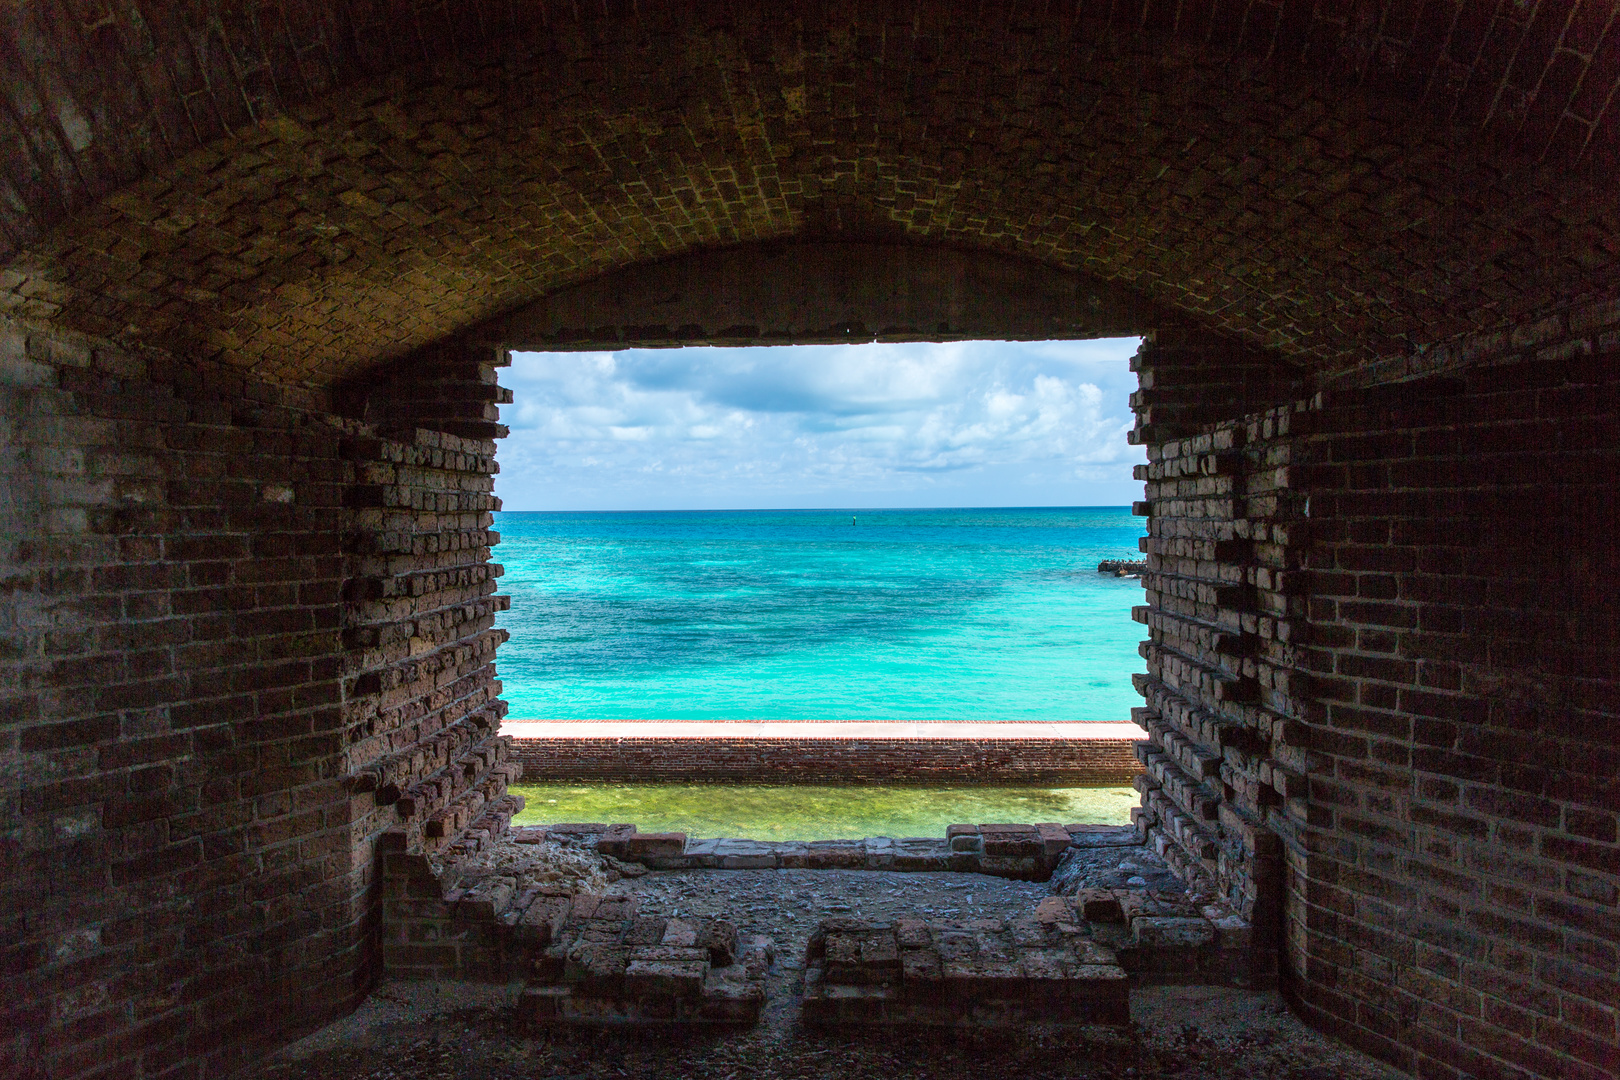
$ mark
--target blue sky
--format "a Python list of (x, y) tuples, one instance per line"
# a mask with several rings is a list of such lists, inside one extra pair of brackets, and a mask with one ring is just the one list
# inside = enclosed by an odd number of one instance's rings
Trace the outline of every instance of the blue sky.
[(1145, 459), (1140, 448), (1127, 445), (1134, 338), (1073, 342), (979, 342), (687, 349), (517, 354), (500, 381), (514, 391), (515, 402), (500, 411), (512, 434), (500, 444), (496, 490), (507, 510), (563, 510), (1077, 505), (1119, 505), (1141, 497), (1141, 484), (1131, 478), (1131, 466)]

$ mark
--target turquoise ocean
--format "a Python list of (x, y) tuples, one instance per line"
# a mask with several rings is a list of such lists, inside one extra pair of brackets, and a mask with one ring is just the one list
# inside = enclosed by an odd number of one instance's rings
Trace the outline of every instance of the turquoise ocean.
[(1143, 526), (1125, 507), (496, 513), (496, 560), (506, 567), (501, 589), (513, 602), (499, 622), (512, 636), (501, 650), (498, 668), (513, 720), (574, 719), (1058, 722), (1125, 722), (1138, 698), (1129, 677), (1144, 666), (1136, 650), (1144, 631), (1128, 614), (1143, 599), (1139, 581), (1097, 574), (1099, 560), (1137, 558)]

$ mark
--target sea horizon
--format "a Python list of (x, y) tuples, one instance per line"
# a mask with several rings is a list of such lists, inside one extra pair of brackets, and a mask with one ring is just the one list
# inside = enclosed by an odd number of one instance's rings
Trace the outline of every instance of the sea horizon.
[(1129, 510), (1130, 503), (1118, 504), (1022, 504), (963, 506), (868, 506), (836, 505), (809, 507), (763, 507), (653, 508), (514, 510), (504, 508), (496, 514), (602, 514), (721, 513), (815, 512), (850, 511), (861, 512), (1020, 510)]
[(499, 670), (513, 721), (964, 722), (1126, 722), (1137, 698), (1129, 676), (1142, 666), (1136, 651), (1142, 632), (1129, 615), (1142, 596), (1139, 582), (1095, 573), (1098, 561), (1135, 558), (1143, 527), (1126, 506), (846, 507), (503, 511), (495, 516), (511, 609), (497, 620), (512, 636), (502, 649)]

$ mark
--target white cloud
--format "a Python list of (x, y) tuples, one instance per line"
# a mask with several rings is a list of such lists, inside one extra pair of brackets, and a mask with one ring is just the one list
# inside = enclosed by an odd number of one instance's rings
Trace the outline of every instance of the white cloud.
[(646, 508), (1118, 504), (1140, 496), (1129, 467), (1144, 458), (1124, 440), (1131, 423), (1127, 397), (1135, 382), (1125, 363), (1137, 347), (1134, 339), (1087, 342), (905, 344), (518, 354), (502, 379), (516, 397), (501, 413), (513, 434), (500, 445), (498, 491), (509, 510)]

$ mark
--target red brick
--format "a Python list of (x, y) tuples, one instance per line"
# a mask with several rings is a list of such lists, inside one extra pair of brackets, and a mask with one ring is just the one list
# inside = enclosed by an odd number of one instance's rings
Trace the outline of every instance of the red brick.
[(1613, 875), (1620, 875), (1620, 846), (1598, 844), (1551, 835), (1543, 835), (1539, 844), (1540, 853), (1547, 857)]
[[(1187, 683), (1179, 714), (1237, 733), (1222, 797), (1263, 818), (1253, 766), (1290, 774), (1336, 770), (1315, 801), (1289, 793), (1283, 826), (1304, 852), (1288, 868), (1304, 880), (1349, 864), (1334, 897), (1376, 918), (1411, 823), (1437, 835), (1491, 830), (1465, 851), (1478, 931), (1450, 930), (1452, 945), (1506, 966), (1517, 924), (1502, 910), (1557, 889), (1573, 909), (1613, 872), (1613, 808), (1592, 782), (1614, 773), (1613, 754), (1596, 743), (1616, 704), (1605, 680), (1575, 678), (1608, 659), (1565, 644), (1613, 640), (1601, 587), (1588, 589), (1577, 553), (1615, 493), (1600, 481), (1615, 424), (1596, 403), (1612, 379), (1610, 330), (1572, 331), (1568, 307), (1607, 280), (1603, 187), (1564, 157), (1533, 169), (1566, 98), (1600, 100), (1616, 80), (1607, 40), (1581, 20), (1558, 51), (1559, 11), (1493, 20), (1487, 7), (1386, 12), (1372, 51), (1358, 23), (1291, 3), (1275, 11), (1227, 5), (1082, 15), (1078, 39), (1037, 9), (1011, 29), (997, 17), (928, 38), (928, 67), (951, 77), (972, 66), (1023, 89), (973, 128), (977, 150), (954, 162), (963, 131), (936, 116), (923, 144), (878, 152), (855, 137), (895, 103), (885, 81), (921, 48), (908, 35), (807, 34), (807, 70), (855, 73), (852, 94), (810, 94), (809, 116), (785, 117), (764, 59), (740, 75), (747, 124), (819, 132), (820, 151), (782, 155), (780, 138), (729, 147), (734, 105), (694, 111), (698, 155), (640, 155), (624, 178), (587, 188), (577, 214), (618, 230), (718, 248), (824, 222), (961, 248), (989, 246), (1143, 287), (1181, 322), (1232, 333), (1162, 332), (1142, 354), (1141, 437), (1157, 467), (1174, 458), (1163, 443), (1329, 386), (1325, 406), (1221, 427), (1220, 497), (1173, 506), (1166, 480), (1143, 505), (1154, 531), (1312, 526), (1337, 547), (1278, 542), (1289, 574), (1332, 559), (1362, 575), (1355, 599), (1207, 583), (1180, 616), (1248, 619), (1245, 644), (1282, 671), (1241, 696)], [(215, 20), (232, 56), (265, 56), (270, 67), (233, 68), (224, 49), (205, 50), (203, 70), (154, 60), (190, 42), (186, 11), (157, 7), (138, 43), (107, 33), (52, 60), (92, 100), (114, 103), (89, 148), (14, 159), (16, 206), (0, 247), (32, 249), (13, 299), (27, 319), (142, 340), (141, 358), (40, 332), (19, 340), (59, 387), (18, 429), (56, 446), (77, 438), (92, 467), (133, 483), (60, 485), (69, 510), (104, 491), (149, 503), (93, 506), (88, 525), (148, 548), (62, 561), (53, 637), (34, 641), (60, 686), (44, 711), (30, 695), (21, 736), (51, 767), (145, 769), (40, 783), (23, 798), (30, 814), (104, 803), (127, 827), (101, 837), (120, 852), (117, 874), (165, 874), (146, 814), (166, 764), (117, 758), (94, 725), (95, 709), (194, 734), (196, 793), (210, 807), (340, 776), (491, 700), (493, 644), (468, 645), (500, 602), (480, 601), (451, 668), (432, 655), (391, 665), (311, 636), (317, 630), (392, 633), (392, 615), (357, 615), (338, 594), (344, 540), (411, 560), (454, 550), (480, 565), (494, 536), (353, 528), (346, 473), (371, 457), (427, 459), (409, 499), (481, 512), (444, 457), (493, 453), (442, 432), (497, 436), (492, 350), (441, 347), (374, 369), (481, 316), (498, 279), (505, 307), (645, 257), (643, 246), (562, 235), (544, 214), (524, 214), (523, 157), (464, 150), (463, 181), (514, 193), (516, 211), (486, 221), (485, 198), (433, 198), (435, 221), (488, 239), (439, 253), (446, 272), (399, 318), (374, 300), (397, 292), (399, 260), (426, 251), (419, 236), (360, 229), (340, 275), (310, 266), (323, 239), (290, 234), (253, 281), (219, 285), (229, 305), (152, 281), (199, 282), (281, 210), (287, 184), (320, 206), (334, 180), (248, 130), (255, 116), (300, 116), (308, 94), (403, 65), (385, 34), (359, 31), (360, 66), (340, 57), (314, 83), (249, 2)], [(1338, 931), (1393, 955), (1432, 926), (1367, 928), (1322, 909), (1305, 913), (1306, 999), (1379, 1055), (1486, 1073), (1511, 1058), (1544, 1070), (1573, 1064), (1485, 1025), (1426, 1041), (1328, 935)], [(604, 66), (647, 84), (711, 87), (712, 29), (642, 11), (637, 55), (619, 55), (610, 21), (569, 55), (536, 53), (546, 85), (575, 89)], [(222, 962), (207, 970), (185, 1049), (140, 1065), (224, 1074), (245, 1063), (266, 1025), (254, 978)], [(704, 156), (746, 178), (767, 170), (788, 201), (739, 216), (732, 195), (620, 212), (624, 189)], [(1022, 101), (1057, 101), (1076, 63), (1087, 65), (1098, 144), (1055, 173), (1026, 161), (1028, 132), (1049, 126)], [(1206, 154), (1241, 145), (1245, 191), (1162, 180), (1181, 200), (1092, 197), (1156, 175), (1171, 144)], [(229, 911), (243, 872), (222, 824), (191, 899), (217, 906), (196, 929), (229, 956), (252, 931)], [(455, 0), (415, 61), (469, 58), (473, 92), (486, 40), (568, 39), (570, 24), (457, 23)], [(1137, 74), (1174, 40), (1177, 96), (1219, 107), (1162, 109), (1175, 139), (1114, 138), (1141, 118)], [(344, 957), (322, 985), (355, 984), (369, 962), (354, 933), (321, 936), (324, 914), (277, 919), (275, 945)], [(194, 238), (145, 248), (145, 218), (219, 190), (249, 193)], [(1423, 809), (1405, 823), (1394, 777), (1418, 769), (1435, 784), (1501, 785), (1501, 800)], [(301, 811), (298, 841), (266, 854), (267, 875), (312, 873), (320, 890), (348, 873), (304, 858), (328, 836)], [(128, 189), (143, 172), (236, 131), (255, 149)], [(210, 649), (177, 656), (181, 670), (236, 669), (218, 678), (169, 679), (169, 645), (253, 639), (253, 662)], [(8, 113), (15, 146), (63, 147), (53, 110)], [(1277, 137), (1275, 90), (1301, 75), (1309, 138)], [(194, 614), (190, 638), (117, 640), (108, 625)], [(497, 148), (510, 133), (501, 86), (540, 83), (508, 65), (479, 114)], [(555, 170), (589, 179), (602, 170), (597, 144), (560, 141)], [(1294, 668), (1258, 625), (1279, 618), (1316, 652)], [(954, 204), (921, 211), (909, 185), (943, 169)], [(432, 118), (439, 97), (431, 84), (393, 95), (412, 123)], [(1234, 853), (1217, 872), (1224, 892), (1270, 880)], [(1600, 119), (1584, 163), (1612, 165), (1616, 120)], [(320, 121), (335, 140), (374, 119), (335, 105)], [(1303, 184), (1299, 215), (1265, 213), (1265, 193)], [(1235, 84), (1223, 59), (1237, 51), (1273, 58)], [(436, 428), (417, 445), (385, 442), (373, 425)], [(1298, 739), (1264, 741), (1272, 716), (1306, 718)], [(363, 392), (336, 417), (325, 389), (347, 379)], [(1597, 960), (1607, 946), (1565, 926), (1565, 947)], [(1311, 186), (1370, 160), (1346, 195)], [(314, 982), (298, 967), (278, 974), (278, 1000)], [(1326, 717), (1380, 737), (1313, 736)], [(1513, 711), (1519, 700), (1559, 701), (1585, 713)], [(1031, 209), (1091, 206), (1096, 226)], [(163, 130), (122, 122), (138, 96)], [(294, 485), (294, 505), (264, 502), (269, 481)], [(1277, 562), (1238, 550), (1237, 566), (1270, 575)], [(1431, 195), (1448, 205), (1444, 222), (1414, 220)], [(1330, 463), (1268, 468), (1295, 450)], [(511, 252), (539, 268), (511, 286)], [(84, 881), (102, 864), (88, 856), (63, 874)], [(1279, 262), (1301, 243), (1332, 257)], [(144, 273), (109, 288), (107, 274), (139, 264)], [(366, 570), (378, 595), (401, 572)], [(1584, 405), (1554, 394), (1573, 385), (1593, 388)], [(286, 319), (287, 288), (313, 291)], [(855, 112), (833, 118), (823, 102), (849, 99)], [(860, 27), (867, 11), (825, 16)], [(1554, 492), (1542, 515), (1522, 509)], [(1537, 975), (1572, 982), (1573, 967)]]
[(1617, 817), (1615, 813), (1595, 810), (1587, 810), (1575, 807), (1566, 807), (1564, 811), (1564, 830), (1574, 835), (1608, 844), (1615, 844), (1620, 838), (1620, 830), (1617, 830)]
[(115, 713), (102, 716), (56, 724), (37, 725), (23, 729), (20, 739), (20, 748), (25, 752), (60, 749), (103, 742), (118, 736), (119, 722)]

